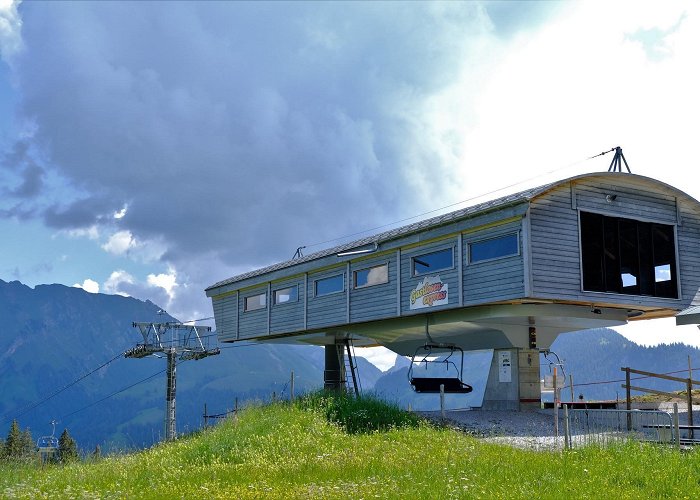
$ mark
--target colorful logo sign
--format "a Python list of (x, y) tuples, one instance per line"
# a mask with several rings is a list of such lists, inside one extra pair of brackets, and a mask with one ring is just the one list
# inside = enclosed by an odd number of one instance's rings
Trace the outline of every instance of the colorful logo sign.
[(412, 290), (410, 296), (410, 310), (425, 308), (440, 305), (444, 305), (448, 304), (448, 284), (443, 282), (439, 276), (426, 276), (423, 281), (418, 283), (415, 289)]

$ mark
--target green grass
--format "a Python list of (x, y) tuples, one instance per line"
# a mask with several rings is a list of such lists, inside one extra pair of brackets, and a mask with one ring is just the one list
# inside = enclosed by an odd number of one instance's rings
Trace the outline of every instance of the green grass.
[(387, 431), (392, 429), (418, 427), (420, 420), (416, 415), (403, 410), (396, 405), (388, 403), (372, 395), (356, 398), (347, 394), (341, 394), (318, 391), (304, 396), (295, 402), (297, 407), (307, 410), (316, 411), (323, 415), (328, 421), (339, 425), (348, 433), (353, 434), (368, 433), (378, 431)]
[(700, 454), (695, 452), (680, 453), (672, 449), (634, 443), (610, 448), (590, 448), (563, 453), (526, 451), (482, 442), (473, 437), (421, 423), (371, 399), (366, 403), (372, 412), (383, 414), (387, 422), (375, 428), (366, 424), (362, 402), (329, 401), (324, 395), (312, 395), (293, 405), (280, 403), (262, 407), (247, 407), (236, 420), (228, 420), (211, 429), (142, 452), (69, 465), (39, 468), (35, 466), (0, 464), (0, 496), (10, 498), (400, 498), (545, 498), (633, 498), (648, 497), (693, 498), (700, 496)]

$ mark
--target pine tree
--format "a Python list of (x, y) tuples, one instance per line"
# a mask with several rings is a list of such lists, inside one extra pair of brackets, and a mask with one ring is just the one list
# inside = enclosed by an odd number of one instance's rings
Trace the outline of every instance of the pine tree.
[(59, 439), (59, 447), (58, 452), (59, 460), (64, 463), (67, 463), (78, 459), (78, 455), (76, 442), (69, 434), (67, 429), (64, 430)]
[(21, 441), (21, 433), (19, 425), (15, 418), (12, 423), (5, 442), (4, 449), (4, 456), (11, 460), (20, 458), (22, 454)]
[(30, 458), (35, 452), (36, 448), (30, 429), (26, 428), (20, 435), (20, 458)]

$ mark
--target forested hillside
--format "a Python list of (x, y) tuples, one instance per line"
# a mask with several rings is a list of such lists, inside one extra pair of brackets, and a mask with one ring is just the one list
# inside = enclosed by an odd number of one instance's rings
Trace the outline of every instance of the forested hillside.
[[(159, 305), (126, 297), (87, 293), (81, 289), (57, 285), (41, 285), (33, 289), (18, 282), (6, 283), (0, 279), (0, 313), (3, 319), (3, 331), (0, 335), (0, 436), (6, 436), (12, 420), (16, 417), (22, 429), (30, 428), (34, 438), (51, 433), (51, 420), (57, 420), (57, 434), (67, 427), (82, 449), (91, 450), (99, 443), (104, 451), (113, 448), (142, 448), (162, 438), (165, 401), (165, 376), (166, 360), (157, 358), (126, 359), (120, 354), (143, 339), (132, 325), (134, 321), (175, 321), (172, 317), (158, 315)], [(250, 399), (269, 400), (274, 392), (278, 397), (288, 397), (290, 372), (295, 372), (295, 387), (298, 392), (320, 387), (323, 382), (322, 348), (312, 346), (254, 345), (244, 344), (222, 345), (222, 354), (197, 361), (180, 362), (177, 367), (177, 428), (180, 433), (201, 427), (204, 403), (212, 415), (233, 408), (236, 397), (241, 404)], [(363, 359), (357, 359), (366, 385), (370, 387), (381, 372)]]
[[(566, 373), (573, 374), (576, 398), (582, 393), (586, 399), (613, 399), (625, 396), (625, 389), (620, 387), (625, 376), (620, 367), (627, 367), (657, 373), (679, 372), (674, 375), (683, 378), (688, 377), (688, 356), (694, 369), (694, 376), (700, 377), (700, 349), (677, 343), (668, 345), (664, 344), (652, 347), (641, 346), (630, 341), (612, 329), (597, 329), (580, 332), (574, 332), (560, 335), (551, 347), (564, 361)], [(663, 390), (681, 390), (685, 387), (679, 383), (646, 378), (634, 380), (632, 385)], [(549, 365), (542, 365), (542, 373), (549, 373)], [(609, 383), (600, 382), (617, 381)]]

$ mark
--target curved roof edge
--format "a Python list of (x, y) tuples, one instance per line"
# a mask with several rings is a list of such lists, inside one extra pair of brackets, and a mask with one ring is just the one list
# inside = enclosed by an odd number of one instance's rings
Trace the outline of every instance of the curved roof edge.
[(584, 179), (599, 177), (606, 177), (619, 179), (623, 176), (642, 183), (660, 186), (674, 195), (679, 195), (696, 204), (696, 210), (700, 215), (700, 202), (681, 190), (663, 182), (652, 178), (635, 174), (618, 172), (593, 172), (567, 178), (484, 202), (475, 205), (386, 231), (330, 248), (319, 251), (300, 258), (285, 261), (238, 275), (216, 283), (206, 288), (205, 292), (221, 287), (271, 272), (362, 247), (367, 245), (378, 244), (416, 233), (428, 228), (433, 228), (486, 213), (533, 200), (562, 185)]
[(529, 199), (533, 199), (564, 183), (575, 182), (581, 179), (596, 177), (613, 178), (622, 178), (621, 176), (643, 183), (652, 184), (663, 187), (670, 194), (679, 195), (683, 197), (688, 201), (697, 205), (695, 208), (700, 215), (700, 201), (681, 190), (671, 185), (657, 179), (650, 177), (631, 173), (611, 172), (594, 172), (571, 177), (532, 189), (539, 192)]

